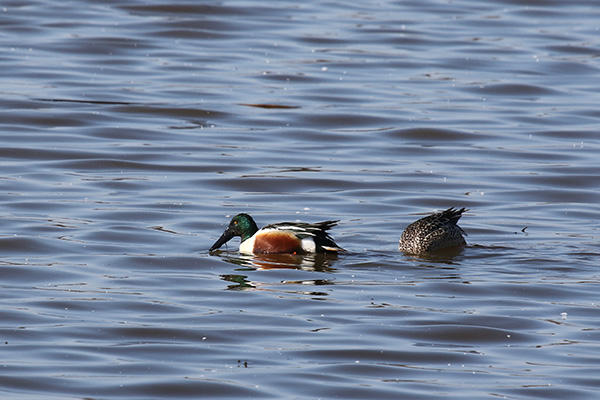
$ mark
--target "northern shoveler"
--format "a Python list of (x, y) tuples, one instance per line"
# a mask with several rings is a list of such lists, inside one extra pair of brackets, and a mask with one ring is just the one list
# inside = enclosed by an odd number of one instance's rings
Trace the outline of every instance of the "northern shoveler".
[(336, 244), (326, 231), (336, 225), (338, 221), (326, 221), (312, 224), (304, 223), (286, 222), (268, 225), (259, 230), (253, 218), (249, 214), (242, 213), (235, 216), (219, 239), (212, 245), (209, 251), (216, 250), (235, 236), (241, 236), (239, 252), (249, 254), (284, 253), (300, 254), (309, 253), (337, 253), (345, 250)]
[(424, 217), (409, 225), (402, 234), (399, 243), (399, 250), (409, 254), (416, 254), (427, 253), (443, 249), (465, 245), (467, 243), (462, 235), (468, 235), (457, 224), (463, 212), (469, 211), (465, 208), (455, 209), (451, 207), (447, 210)]

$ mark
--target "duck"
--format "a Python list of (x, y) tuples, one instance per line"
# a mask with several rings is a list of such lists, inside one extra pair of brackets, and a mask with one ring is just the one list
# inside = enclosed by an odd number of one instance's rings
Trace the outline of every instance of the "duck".
[(416, 255), (426, 253), (430, 253), (440, 250), (459, 247), (466, 245), (465, 236), (468, 234), (457, 224), (463, 213), (469, 210), (465, 208), (456, 209), (452, 207), (440, 212), (427, 216), (416, 221), (407, 226), (401, 235), (399, 242), (399, 250), (407, 254), (411, 254)]
[(232, 218), (228, 226), (216, 242), (210, 247), (209, 251), (214, 251), (236, 236), (240, 236), (241, 240), (239, 248), (240, 253), (249, 254), (272, 254), (279, 253), (296, 254), (319, 253), (338, 253), (346, 251), (336, 244), (327, 231), (337, 224), (338, 220), (323, 221), (318, 223), (286, 222), (271, 224), (259, 229), (253, 218), (249, 214), (241, 213)]

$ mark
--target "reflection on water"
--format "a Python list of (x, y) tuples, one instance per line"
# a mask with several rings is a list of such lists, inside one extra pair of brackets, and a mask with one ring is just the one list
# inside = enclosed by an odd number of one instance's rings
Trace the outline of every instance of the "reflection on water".
[(221, 278), (226, 281), (235, 283), (232, 285), (228, 285), (226, 289), (233, 290), (247, 290), (254, 289), (257, 287), (249, 281), (247, 276), (243, 275), (233, 274), (226, 274), (221, 276)]
[(244, 268), (249, 268), (263, 270), (280, 268), (287, 269), (297, 269), (307, 271), (332, 272), (336, 269), (332, 267), (340, 257), (336, 253), (328, 254), (313, 253), (305, 254), (260, 254), (250, 255), (238, 253), (233, 254), (219, 251), (214, 251), (212, 254), (218, 255), (224, 261), (238, 266)]
[[(333, 285), (335, 281), (324, 279), (313, 279), (289, 281), (287, 280), (276, 283), (270, 282), (262, 282), (254, 280), (248, 280), (248, 276), (235, 274), (225, 274), (220, 277), (225, 281), (232, 282), (235, 284), (226, 286), (228, 290), (244, 291), (245, 290), (257, 290), (268, 291), (281, 294), (290, 294), (312, 296), (328, 296), (328, 293), (311, 290), (306, 289), (314, 286)], [(297, 290), (292, 288), (298, 286)]]
[(461, 256), (463, 256), (465, 252), (468, 252), (468, 246), (455, 246), (455, 247), (438, 250), (434, 252), (428, 253), (421, 253), (417, 255), (408, 254), (404, 255), (408, 258), (416, 260), (429, 260), (433, 261), (437, 263), (445, 263), (450, 264), (455, 261), (460, 262)]

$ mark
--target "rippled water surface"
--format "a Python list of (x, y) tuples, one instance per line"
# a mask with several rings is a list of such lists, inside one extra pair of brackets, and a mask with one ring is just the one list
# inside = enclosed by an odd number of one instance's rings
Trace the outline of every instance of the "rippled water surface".
[[(0, 236), (0, 393), (3, 398), (42, 399), (210, 398), (475, 399), (595, 399), (600, 388), (600, 286), (598, 217), (600, 210), (600, 9), (596, 1), (465, 1), (265, 2), (5, 1), (0, 7), (0, 198), (2, 221)], [(236, 238), (215, 254), (207, 250), (237, 212), (251, 213), (260, 225), (282, 221), (341, 220), (331, 234), (349, 253), (337, 256), (241, 256)], [(424, 215), (453, 206), (470, 208), (461, 220), (469, 245), (457, 254), (418, 258), (398, 253), (398, 238), (406, 225)]]

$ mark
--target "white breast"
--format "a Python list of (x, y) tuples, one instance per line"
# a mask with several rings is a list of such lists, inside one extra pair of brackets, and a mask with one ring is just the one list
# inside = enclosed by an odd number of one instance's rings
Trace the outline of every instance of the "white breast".
[(256, 235), (252, 236), (252, 237), (241, 243), (239, 249), (240, 253), (247, 254), (253, 254), (254, 252), (254, 245), (256, 237)]

